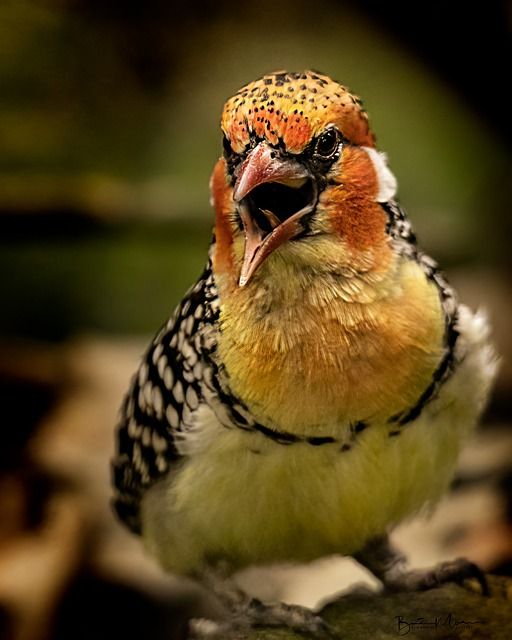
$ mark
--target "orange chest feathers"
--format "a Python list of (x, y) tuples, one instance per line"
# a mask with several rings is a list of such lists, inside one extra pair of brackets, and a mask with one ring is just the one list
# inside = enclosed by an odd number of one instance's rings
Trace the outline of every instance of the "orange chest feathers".
[(350, 423), (361, 421), (383, 421), (414, 404), (429, 383), (443, 355), (444, 319), (437, 290), (425, 277), (420, 267), (415, 262), (406, 262), (398, 271), (399, 284), (388, 294), (368, 302), (348, 302), (327, 292), (324, 297), (318, 291), (314, 302), (283, 290), (280, 304), (271, 304), (264, 294), (240, 288), (222, 304), (219, 352), (229, 377), (232, 389), (248, 406), (259, 421), (272, 427), (303, 435), (336, 435)]

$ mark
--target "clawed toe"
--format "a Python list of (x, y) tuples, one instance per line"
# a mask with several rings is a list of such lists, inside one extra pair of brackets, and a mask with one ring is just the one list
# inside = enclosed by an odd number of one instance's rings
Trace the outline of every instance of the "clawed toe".
[(236, 638), (244, 630), (260, 627), (283, 627), (300, 633), (313, 640), (335, 640), (334, 630), (320, 617), (315, 614), (309, 609), (295, 605), (289, 605), (284, 603), (268, 604), (252, 599), (248, 607), (242, 610), (234, 611), (227, 621), (215, 621), (203, 619), (195, 619), (190, 622), (190, 638), (194, 640), (223, 640), (232, 633)]
[(455, 560), (441, 563), (431, 568), (421, 569), (408, 569), (404, 556), (391, 546), (387, 537), (372, 540), (356, 557), (360, 562), (374, 573), (382, 582), (387, 590), (392, 592), (403, 591), (425, 591), (452, 582), (463, 585), (467, 580), (476, 580), (480, 586), (483, 595), (488, 595), (488, 585), (484, 574), (477, 565), (464, 558), (459, 558)]
[(206, 620), (195, 620), (191, 622), (192, 638), (223, 639), (228, 635), (227, 630), (231, 631), (235, 637), (244, 637), (239, 632), (256, 627), (280, 627), (294, 630), (313, 640), (331, 640), (336, 637), (331, 627), (319, 616), (310, 609), (305, 607), (281, 602), (271, 603), (265, 603), (258, 599), (251, 597), (246, 593), (218, 567), (204, 570), (201, 576), (202, 583), (215, 593), (224, 606), (228, 616), (225, 621), (217, 622)]
[(242, 612), (242, 618), (251, 626), (281, 626), (292, 629), (299, 632), (307, 632), (310, 637), (322, 639), (332, 638), (332, 630), (322, 618), (309, 609), (301, 606), (282, 603), (265, 604), (258, 600), (253, 599), (246, 611)]
[(477, 565), (464, 558), (457, 558), (456, 560), (442, 563), (426, 571), (424, 582), (425, 582), (424, 590), (451, 582), (454, 582), (462, 585), (466, 580), (474, 579), (478, 582), (481, 588), (483, 595), (489, 595), (487, 582), (484, 574)]

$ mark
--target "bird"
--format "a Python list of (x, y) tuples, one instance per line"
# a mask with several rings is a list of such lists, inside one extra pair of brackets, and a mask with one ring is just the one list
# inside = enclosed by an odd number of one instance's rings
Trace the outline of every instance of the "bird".
[(114, 508), (121, 521), (142, 538), (145, 548), (167, 572), (194, 578), (213, 589), (239, 624), (283, 624), (315, 634), (325, 631), (318, 616), (304, 606), (262, 602), (237, 587), (232, 575), (246, 567), (286, 562), (305, 563), (331, 555), (350, 556), (372, 572), (389, 591), (418, 591), (475, 577), (485, 592), (485, 577), (477, 566), (463, 557), (423, 569), (410, 568), (405, 557), (389, 539), (394, 527), (416, 515), (431, 513), (453, 480), (458, 456), (488, 403), (498, 366), (487, 316), (462, 304), (435, 260), (420, 249), (409, 219), (397, 199), (397, 181), (377, 143), (361, 100), (346, 87), (318, 71), (272, 72), (244, 86), (224, 104), (221, 119), (223, 150), (210, 179), (211, 204), (215, 213), (214, 232), (204, 271), (146, 350), (122, 406), (113, 461)]

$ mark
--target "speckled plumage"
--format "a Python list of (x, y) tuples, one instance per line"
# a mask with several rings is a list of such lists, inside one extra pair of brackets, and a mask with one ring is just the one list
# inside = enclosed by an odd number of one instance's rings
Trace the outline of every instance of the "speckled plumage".
[[(435, 262), (419, 249), (408, 219), (395, 200), (396, 182), (384, 155), (378, 152), (361, 102), (344, 87), (321, 74), (309, 71), (301, 73), (276, 72), (244, 87), (226, 103), (221, 120), (225, 155), (217, 162), (210, 184), (216, 217), (215, 235), (206, 269), (147, 351), (123, 407), (114, 470), (116, 511), (168, 570), (197, 576), (219, 561), (234, 570), (249, 565), (292, 560), (305, 561), (332, 553), (354, 554), (386, 582), (392, 571), (371, 560), (372, 552), (398, 522), (434, 505), (449, 484), (460, 448), (475, 426), (487, 400), (497, 365), (485, 318), (461, 305)], [(421, 580), (403, 570), (401, 584), (420, 588)], [(455, 579), (455, 569), (441, 571), (439, 580)]]
[(228, 137), (234, 150), (241, 153), (250, 142), (253, 135), (263, 138), (276, 145), (283, 144), (290, 153), (300, 153), (311, 139), (325, 124), (327, 118), (338, 126), (346, 138), (356, 144), (370, 146), (374, 146), (374, 138), (369, 126), (368, 119), (358, 98), (349, 92), (347, 88), (334, 82), (326, 76), (320, 73), (307, 71), (303, 73), (275, 72), (244, 87), (226, 103), (221, 121), (222, 128)]

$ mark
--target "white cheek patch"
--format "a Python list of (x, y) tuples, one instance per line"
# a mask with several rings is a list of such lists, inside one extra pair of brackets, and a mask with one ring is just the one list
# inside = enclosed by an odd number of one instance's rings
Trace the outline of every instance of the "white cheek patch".
[(387, 165), (387, 158), (386, 154), (377, 151), (373, 148), (369, 147), (362, 147), (368, 154), (374, 166), (376, 172), (378, 183), (378, 191), (375, 198), (377, 202), (387, 202), (393, 199), (396, 194), (397, 188), (397, 180)]

